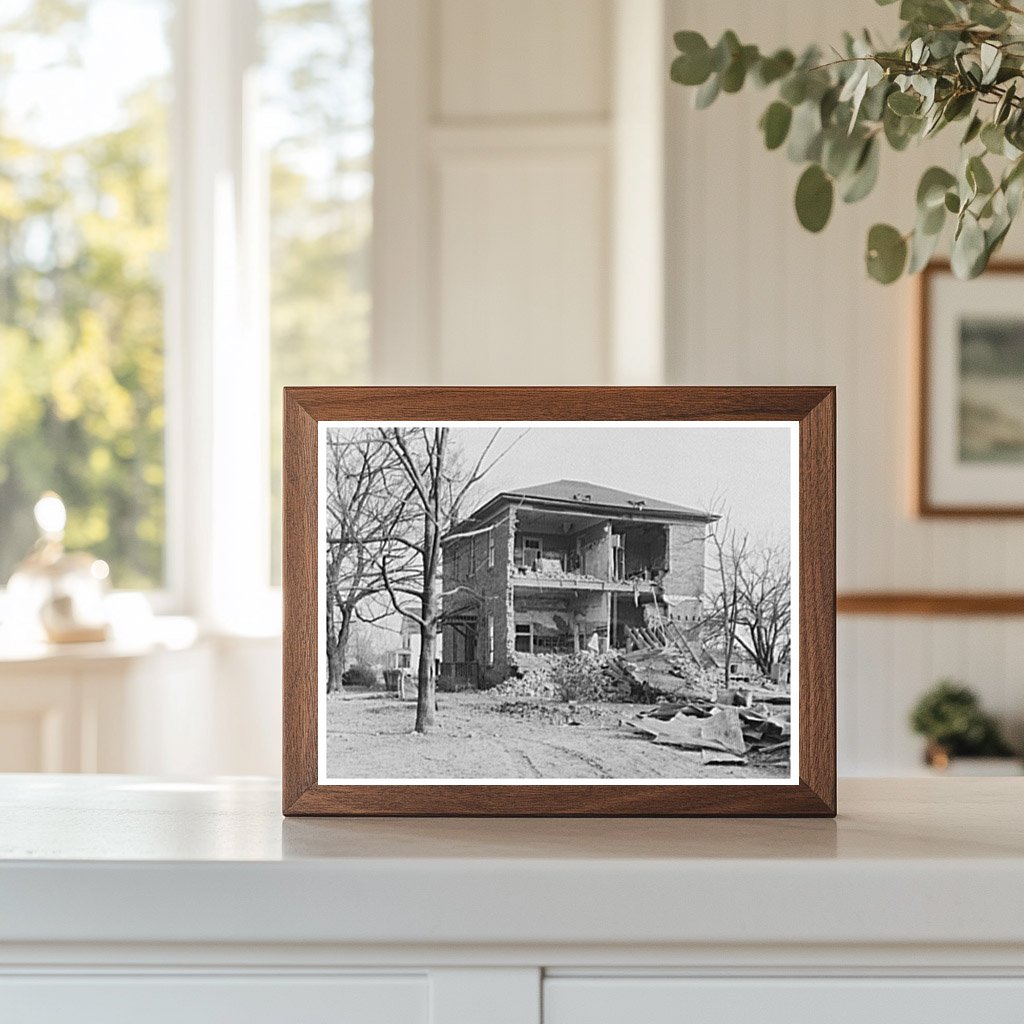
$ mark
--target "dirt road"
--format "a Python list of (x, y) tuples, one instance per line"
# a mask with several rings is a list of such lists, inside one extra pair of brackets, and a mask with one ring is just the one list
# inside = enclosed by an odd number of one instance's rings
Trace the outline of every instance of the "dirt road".
[(331, 778), (645, 778), (668, 779), (787, 777), (789, 765), (703, 766), (700, 753), (655, 744), (620, 722), (638, 712), (636, 706), (621, 704), (582, 705), (574, 710), (548, 701), (503, 699), (486, 693), (439, 694), (438, 730), (426, 736), (414, 733), (415, 705), (383, 694), (330, 695), (327, 705), (327, 769)]

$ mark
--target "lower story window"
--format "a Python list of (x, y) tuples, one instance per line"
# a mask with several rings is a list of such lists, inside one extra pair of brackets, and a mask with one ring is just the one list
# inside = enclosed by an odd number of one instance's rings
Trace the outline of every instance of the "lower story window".
[(517, 623), (515, 629), (515, 651), (522, 653), (532, 653), (532, 625), (529, 623)]

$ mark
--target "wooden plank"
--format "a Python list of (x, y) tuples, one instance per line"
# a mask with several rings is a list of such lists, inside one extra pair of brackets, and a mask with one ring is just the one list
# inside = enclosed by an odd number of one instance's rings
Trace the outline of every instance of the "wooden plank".
[(837, 595), (837, 613), (845, 615), (963, 616), (1011, 616), (1024, 615), (1024, 593), (894, 592), (854, 592)]

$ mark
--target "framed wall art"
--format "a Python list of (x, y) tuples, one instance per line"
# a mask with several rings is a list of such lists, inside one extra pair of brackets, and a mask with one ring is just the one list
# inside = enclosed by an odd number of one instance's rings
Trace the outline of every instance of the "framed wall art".
[(919, 285), (918, 392), (916, 507), (920, 516), (1024, 516), (1024, 303), (1024, 263), (992, 263), (982, 277), (969, 281), (957, 280), (946, 263), (933, 263), (922, 273)]
[(288, 388), (284, 404), (284, 813), (290, 815), (425, 815), (530, 816), (835, 815), (835, 398), (833, 388), (801, 388)]

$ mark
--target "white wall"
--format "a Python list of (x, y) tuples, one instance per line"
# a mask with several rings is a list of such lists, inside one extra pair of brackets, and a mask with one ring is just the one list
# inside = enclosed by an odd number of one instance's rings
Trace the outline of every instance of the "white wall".
[[(839, 410), (839, 590), (1024, 590), (1024, 522), (921, 521), (908, 511), (911, 456), (913, 285), (906, 281), (885, 289), (866, 278), (861, 257), (868, 226), (883, 219), (910, 228), (917, 180), (923, 168), (943, 157), (956, 138), (935, 140), (903, 154), (884, 153), (879, 191), (855, 207), (838, 204), (831, 224), (817, 237), (802, 231), (794, 216), (791, 196), (800, 170), (780, 152), (766, 153), (755, 123), (771, 97), (757, 89), (719, 98), (709, 110), (693, 111), (691, 90), (667, 86), (667, 361), (670, 384), (836, 384)], [(842, 617), (839, 624), (839, 768), (846, 774), (889, 774), (914, 768), (920, 747), (906, 727), (907, 712), (921, 691), (941, 676), (957, 676), (976, 688), (992, 709), (1008, 716), (1019, 733), (1024, 715), (1024, 619), (926, 619)], [(878, 9), (868, 0), (776, 0), (772, 5), (746, 0), (668, 0), (668, 29), (693, 28), (716, 40), (725, 27), (764, 47), (837, 41), (843, 28), (885, 26), (877, 38), (894, 38), (895, 8)], [(1010, 236), (1005, 253), (1019, 256), (1024, 248), (1020, 230)]]
[[(539, 384), (602, 383), (615, 376), (653, 383), (661, 374), (662, 315), (660, 291), (631, 287), (637, 267), (650, 266), (652, 278), (661, 279), (661, 193), (623, 187), (635, 173), (660, 174), (663, 19), (659, 0), (381, 0), (375, 6), (376, 80), (374, 377), (378, 382), (468, 384), (498, 383)], [(627, 313), (632, 351), (627, 361), (618, 358)], [(629, 264), (616, 265), (617, 242), (629, 236)], [(619, 59), (616, 47), (626, 37), (637, 61)]]
[[(856, 207), (841, 207), (822, 236), (809, 236), (797, 225), (790, 200), (799, 171), (779, 153), (765, 153), (754, 125), (768, 98), (758, 91), (720, 98), (709, 111), (694, 112), (687, 91), (667, 83), (670, 30), (690, 26), (715, 37), (727, 26), (764, 46), (836, 39), (842, 27), (893, 24), (893, 8), (878, 9), (868, 0), (716, 0), (377, 0), (378, 59), (375, 374), (381, 383), (640, 383), (658, 379), (663, 316), (667, 381), (691, 384), (836, 384), (839, 388), (839, 574), (841, 590), (1024, 590), (1024, 523), (918, 522), (908, 513), (912, 289), (907, 282), (884, 290), (865, 279), (861, 256), (866, 228), (877, 219), (907, 223), (918, 175), (942, 140), (916, 153), (885, 154), (880, 191)], [(895, 774), (915, 770), (920, 745), (906, 727), (907, 712), (919, 693), (943, 674), (965, 679), (1020, 729), (1024, 715), (1024, 620), (841, 618), (839, 626), (840, 770), (846, 774)], [(215, 764), (191, 741), (165, 754), (177, 771), (273, 772), (279, 762), (277, 647), (240, 641), (219, 647), (214, 672), (221, 699), (181, 708), (203, 734), (220, 731)], [(1019, 232), (1007, 252), (1024, 250)]]

